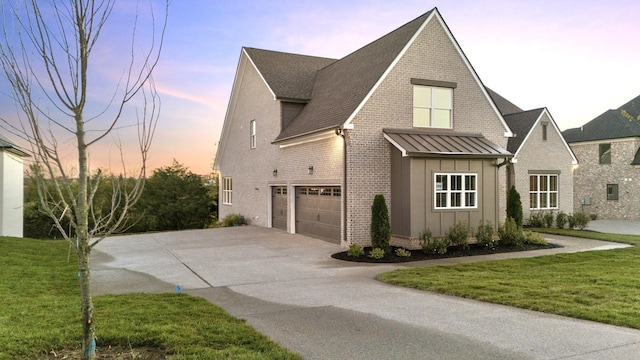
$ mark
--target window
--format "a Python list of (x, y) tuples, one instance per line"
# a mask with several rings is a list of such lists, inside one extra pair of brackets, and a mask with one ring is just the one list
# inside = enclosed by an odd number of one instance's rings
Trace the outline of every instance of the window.
[(477, 174), (448, 174), (436, 173), (434, 177), (435, 181), (434, 194), (435, 199), (434, 204), (436, 209), (477, 208)]
[(558, 174), (553, 174), (551, 175), (530, 175), (530, 209), (558, 209)]
[(611, 164), (611, 146), (610, 142), (605, 144), (600, 144), (599, 147), (599, 164)]
[(618, 200), (618, 184), (607, 184), (607, 200)]
[(255, 149), (256, 147), (256, 122), (255, 120), (251, 120), (250, 125), (250, 147), (251, 149)]
[(447, 88), (414, 85), (413, 92), (413, 126), (419, 127), (452, 128), (452, 97), (453, 89)]
[(543, 141), (547, 141), (547, 124), (542, 124), (542, 139)]
[(223, 181), (222, 182), (223, 186), (222, 195), (222, 203), (228, 205), (232, 205), (232, 178), (230, 177), (223, 177)]

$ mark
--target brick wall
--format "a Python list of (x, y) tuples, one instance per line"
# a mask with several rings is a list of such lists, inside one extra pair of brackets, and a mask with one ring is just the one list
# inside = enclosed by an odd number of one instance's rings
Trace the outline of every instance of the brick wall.
[[(566, 213), (574, 212), (573, 183), (573, 159), (562, 141), (561, 134), (555, 131), (550, 119), (545, 112), (542, 119), (531, 130), (528, 138), (521, 148), (516, 157), (517, 163), (513, 165), (515, 169), (515, 186), (521, 197), (523, 212), (523, 218), (525, 222), (531, 216), (529, 190), (530, 192), (529, 172), (559, 171), (559, 186), (558, 190), (559, 206), (554, 212), (562, 211)], [(547, 122), (547, 141), (542, 141), (542, 122)], [(521, 136), (526, 136), (526, 134), (517, 134)]]
[[(506, 148), (507, 139), (504, 135), (505, 129), (496, 113), (471, 72), (462, 59), (439, 22), (434, 17), (381, 84), (354, 119), (354, 129), (347, 131), (348, 150), (347, 155), (348, 210), (347, 226), (348, 238), (351, 243), (357, 243), (366, 245), (370, 243), (369, 231), (372, 201), (376, 194), (383, 194), (390, 206), (390, 145), (383, 137), (382, 128), (404, 128), (411, 129), (413, 125), (413, 87), (410, 82), (411, 78), (457, 82), (453, 97), (453, 125), (455, 131), (480, 133), (495, 143)], [(506, 193), (504, 167), (500, 171), (500, 194)], [(506, 204), (502, 196), (499, 203), (503, 215)]]
[[(579, 161), (579, 165), (574, 173), (574, 211), (583, 211), (588, 214), (596, 214), (599, 219), (640, 219), (640, 167), (630, 165), (640, 144), (640, 138), (625, 138), (623, 139), (606, 140), (602, 141), (570, 144)], [(611, 143), (611, 164), (599, 164), (599, 147), (600, 143)], [(618, 200), (607, 200), (606, 188), (607, 184), (618, 184), (618, 190), (619, 196)], [(588, 197), (591, 199), (591, 205), (582, 205), (582, 200)]]

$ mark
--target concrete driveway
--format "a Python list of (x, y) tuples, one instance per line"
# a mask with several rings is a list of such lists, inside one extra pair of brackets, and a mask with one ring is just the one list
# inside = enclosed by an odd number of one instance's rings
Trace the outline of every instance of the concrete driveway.
[[(330, 258), (330, 254), (343, 250), (337, 245), (272, 229), (247, 226), (242, 227), (122, 236), (107, 239), (97, 246), (93, 259), (93, 284), (95, 293), (154, 292), (173, 292), (178, 284), (184, 292), (203, 297), (225, 309), (234, 316), (246, 319), (250, 325), (306, 359), (637, 359), (640, 352), (640, 331), (409, 289), (383, 284), (374, 279), (375, 275), (401, 266), (348, 263)], [(612, 247), (611, 243), (555, 237), (551, 241), (565, 245), (562, 249), (541, 250), (509, 256), (537, 256), (542, 254)], [(508, 255), (493, 255), (474, 258), (438, 260), (402, 266), (434, 265), (465, 261), (485, 260)]]

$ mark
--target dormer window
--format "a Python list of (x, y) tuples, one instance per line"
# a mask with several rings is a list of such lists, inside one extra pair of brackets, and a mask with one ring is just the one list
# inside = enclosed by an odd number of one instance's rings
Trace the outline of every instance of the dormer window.
[(413, 127), (420, 127), (443, 128), (452, 128), (453, 88), (457, 87), (455, 83), (417, 79), (410, 79), (413, 86)]

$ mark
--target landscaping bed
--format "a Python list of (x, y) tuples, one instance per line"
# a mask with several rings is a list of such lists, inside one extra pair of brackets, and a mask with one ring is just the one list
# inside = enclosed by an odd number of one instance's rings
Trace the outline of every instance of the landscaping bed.
[(491, 247), (480, 244), (470, 244), (465, 248), (461, 246), (449, 246), (446, 253), (442, 254), (432, 253), (426, 253), (421, 250), (406, 250), (412, 254), (409, 256), (398, 256), (396, 253), (397, 247), (392, 247), (392, 251), (380, 259), (375, 259), (368, 256), (372, 249), (371, 247), (364, 247), (364, 255), (356, 257), (349, 256), (347, 251), (336, 253), (331, 257), (340, 260), (356, 262), (379, 263), (398, 263), (438, 259), (458, 257), (485, 255), (513, 252), (547, 249), (562, 247), (559, 245), (550, 243), (546, 245), (525, 244), (521, 246), (499, 246)]

